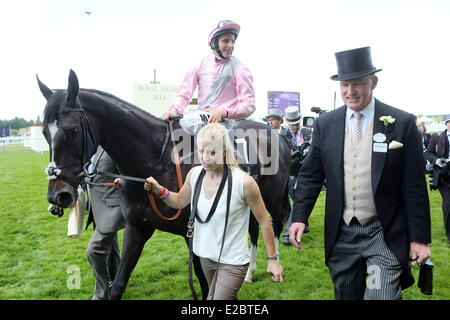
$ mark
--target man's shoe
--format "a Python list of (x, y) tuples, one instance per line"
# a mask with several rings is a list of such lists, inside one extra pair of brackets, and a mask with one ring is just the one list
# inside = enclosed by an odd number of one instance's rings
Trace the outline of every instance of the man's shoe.
[(290, 241), (289, 242), (289, 238), (285, 238), (283, 237), (282, 243), (287, 246), (291, 246), (292, 245)]

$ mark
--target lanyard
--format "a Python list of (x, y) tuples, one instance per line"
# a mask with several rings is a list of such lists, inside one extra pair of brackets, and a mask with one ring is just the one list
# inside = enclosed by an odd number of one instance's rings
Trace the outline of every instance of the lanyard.
[(302, 134), (300, 130), (299, 133), (298, 133), (300, 137), (300, 145), (295, 133), (292, 134), (292, 137), (296, 145), (297, 146), (302, 145), (304, 143), (304, 139)]

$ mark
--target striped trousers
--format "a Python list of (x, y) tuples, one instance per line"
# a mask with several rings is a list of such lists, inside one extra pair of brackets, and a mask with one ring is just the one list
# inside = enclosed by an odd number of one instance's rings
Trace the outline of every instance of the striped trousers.
[(381, 225), (378, 219), (376, 219), (363, 226), (358, 222), (356, 218), (353, 218), (348, 226), (342, 220), (337, 240), (331, 252), (327, 263), (334, 286), (335, 298), (349, 300), (353, 299), (362, 300), (400, 300), (402, 296), (400, 281), (400, 276), (403, 270), (400, 262), (385, 244)]

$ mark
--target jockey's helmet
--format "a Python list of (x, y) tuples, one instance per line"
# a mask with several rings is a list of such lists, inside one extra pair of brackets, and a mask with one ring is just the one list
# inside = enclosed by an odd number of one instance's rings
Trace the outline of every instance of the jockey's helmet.
[(218, 24), (216, 28), (210, 33), (208, 40), (208, 45), (212, 48), (210, 49), (218, 51), (218, 39), (221, 35), (228, 34), (233, 34), (236, 40), (240, 31), (240, 25), (230, 20), (221, 20)]

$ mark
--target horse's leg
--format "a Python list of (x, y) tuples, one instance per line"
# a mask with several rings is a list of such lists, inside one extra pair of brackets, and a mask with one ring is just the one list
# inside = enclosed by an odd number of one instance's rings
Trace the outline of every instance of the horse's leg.
[[(209, 291), (209, 287), (201, 266), (200, 259), (197, 255), (193, 254), (193, 261), (194, 271), (196, 275), (199, 282), (202, 294), (202, 300), (206, 300), (208, 296)], [(185, 237), (186, 242), (189, 249), (189, 238)]]
[(271, 213), (272, 220), (271, 218), (272, 225), (274, 232), (274, 238), (275, 244), (276, 254), (278, 254), (279, 240), (281, 233), (283, 229), (285, 211), (282, 207), (278, 206), (273, 206)]
[(259, 233), (259, 224), (251, 212), (250, 216), (249, 229), (249, 231), (251, 244), (250, 251), (250, 263), (244, 282), (247, 283), (252, 283), (252, 279), (253, 275), (257, 268), (256, 262), (257, 254), (257, 245)]
[(289, 200), (287, 192), (287, 188), (285, 192), (276, 198), (275, 201), (267, 204), (267, 208), (271, 215), (271, 222), (274, 233), (274, 238), (276, 254), (278, 255), (279, 251), (279, 242), (280, 236), (283, 230), (285, 214), (288, 208), (289, 204)]
[(265, 203), (267, 209), (270, 213), (271, 217), (271, 222), (274, 233), (274, 237), (276, 254), (278, 255), (279, 251), (279, 242), (280, 236), (283, 230), (284, 222), (286, 214), (290, 207), (288, 191), (288, 186), (287, 181), (284, 188), (285, 189), (285, 193), (279, 194), (276, 198), (267, 200)]
[(115, 300), (121, 299), (122, 295), (125, 290), (131, 274), (139, 259), (146, 241), (152, 236), (155, 229), (151, 229), (144, 234), (139, 230), (129, 224), (127, 224), (124, 231), (122, 255), (117, 273), (110, 289), (110, 299)]

